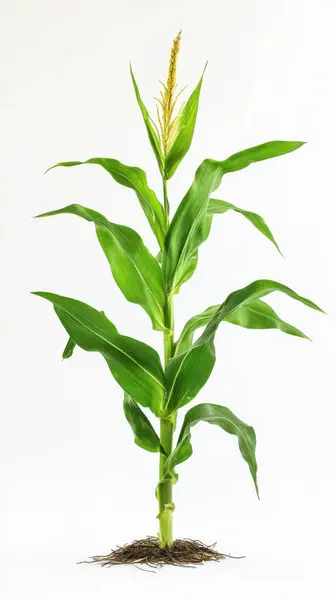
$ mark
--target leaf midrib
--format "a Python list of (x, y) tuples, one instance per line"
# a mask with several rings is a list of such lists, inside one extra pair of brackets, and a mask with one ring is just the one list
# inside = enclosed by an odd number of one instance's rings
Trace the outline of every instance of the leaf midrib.
[[(109, 344), (119, 352), (125, 356), (132, 362), (134, 363), (141, 369), (146, 373), (157, 383), (164, 389), (165, 389), (164, 385), (151, 373), (126, 352), (114, 344), (109, 340), (99, 333), (90, 328), (77, 317), (75, 316), (58, 304), (59, 308), (66, 313), (83, 327), (95, 335), (96, 335), (105, 342)], [(115, 334), (121, 337), (125, 337), (119, 334)]]
[[(120, 243), (116, 236), (113, 236), (119, 245), (123, 250), (131, 263), (133, 265), (144, 285), (147, 289), (152, 297), (155, 303), (159, 310), (160, 316), (163, 317), (163, 308), (160, 304), (153, 291), (147, 282), (139, 269), (126, 248)], [(119, 232), (124, 239), (125, 239), (127, 244), (127, 239), (123, 231), (119, 229)], [(143, 247), (146, 253), (147, 249), (146, 248), (143, 243)], [(160, 323), (162, 326), (163, 322), (160, 318)], [(113, 235), (112, 231), (108, 228), (112, 235)], [(154, 257), (153, 258), (155, 261)]]

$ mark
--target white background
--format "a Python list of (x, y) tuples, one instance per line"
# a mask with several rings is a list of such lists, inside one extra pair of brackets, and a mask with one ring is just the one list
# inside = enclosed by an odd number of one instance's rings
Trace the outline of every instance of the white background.
[[(113, 0), (1, 0), (1, 155), (0, 164), (1, 222), (1, 409), (0, 432), (1, 466), (1, 512), (0, 587), (4, 600), (27, 598), (58, 600), (125, 598), (203, 597), (207, 594), (239, 599), (305, 600), (334, 598), (335, 499), (335, 175), (335, 4), (326, 0), (206, 0), (135, 0), (120, 2)], [(238, 452), (236, 439), (204, 423), (193, 430), (194, 456), (178, 468), (180, 482), (175, 488), (175, 534), (215, 542), (222, 551), (248, 555), (246, 560), (207, 565), (196, 570), (168, 568), (153, 576), (129, 567), (110, 570), (75, 565), (77, 561), (148, 534), (155, 534), (157, 457), (136, 447), (122, 410), (122, 394), (100, 356), (77, 351), (69, 362), (59, 359), (67, 337), (48, 303), (28, 294), (37, 288), (75, 297), (106, 311), (119, 330), (161, 348), (161, 338), (141, 308), (127, 303), (113, 281), (90, 224), (70, 216), (34, 222), (32, 216), (76, 201), (105, 213), (112, 221), (136, 227), (154, 253), (154, 239), (132, 191), (117, 185), (101, 168), (91, 167), (54, 171), (43, 177), (44, 169), (60, 160), (83, 160), (95, 156), (109, 156), (146, 169), (150, 185), (160, 193), (160, 180), (130, 83), (128, 62), (131, 58), (145, 103), (153, 108), (159, 80), (165, 78), (170, 42), (181, 26), (183, 31), (178, 81), (192, 91), (208, 58), (194, 143), (169, 187), (174, 208), (192, 181), (194, 171), (205, 156), (222, 159), (241, 149), (273, 139), (304, 140), (310, 142), (297, 152), (226, 176), (216, 196), (262, 214), (273, 231), (286, 259), (243, 218), (232, 213), (215, 218), (210, 240), (201, 248), (199, 266), (193, 280), (184, 286), (175, 303), (178, 331), (190, 315), (222, 301), (228, 293), (259, 278), (273, 278), (313, 299), (329, 313), (326, 317), (278, 294), (269, 299), (280, 315), (312, 337), (313, 344), (275, 331), (254, 332), (223, 324), (217, 336), (217, 364), (211, 379), (199, 395), (199, 400), (225, 404), (257, 431), (261, 502), (256, 498), (248, 469)]]

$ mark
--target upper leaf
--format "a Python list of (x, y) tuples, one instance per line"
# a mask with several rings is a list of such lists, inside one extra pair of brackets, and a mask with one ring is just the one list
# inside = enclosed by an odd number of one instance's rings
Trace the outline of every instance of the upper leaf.
[(51, 216), (61, 214), (73, 214), (95, 223), (98, 240), (108, 260), (115, 281), (127, 299), (131, 302), (141, 305), (151, 318), (154, 329), (165, 330), (164, 313), (165, 297), (163, 287), (161, 269), (157, 261), (144, 245), (140, 236), (131, 228), (109, 222), (102, 214), (78, 204), (74, 204), (60, 209), (39, 215), (39, 217)]
[(201, 79), (185, 105), (178, 118), (178, 125), (179, 131), (165, 159), (165, 175), (166, 179), (170, 179), (173, 175), (189, 149), (191, 144), (194, 132), (198, 108), (200, 93), (204, 74), (203, 72)]
[(163, 208), (156, 196), (155, 192), (148, 186), (146, 174), (142, 169), (125, 165), (115, 159), (109, 158), (93, 158), (86, 161), (75, 161), (58, 163), (49, 168), (46, 172), (57, 167), (70, 167), (85, 164), (95, 164), (101, 166), (120, 184), (134, 190), (150, 225), (156, 237), (161, 248), (163, 247), (165, 236), (165, 220)]
[(259, 497), (257, 478), (257, 465), (255, 453), (256, 447), (256, 436), (253, 428), (247, 425), (235, 416), (228, 408), (214, 404), (205, 403), (197, 405), (192, 408), (186, 413), (177, 444), (173, 452), (169, 456), (165, 464), (165, 468), (167, 472), (171, 471), (175, 466), (185, 461), (191, 456), (193, 451), (191, 443), (191, 428), (201, 421), (220, 426), (225, 431), (238, 437), (239, 448), (242, 456), (248, 465), (253, 479), (258, 497)]
[[(277, 329), (288, 334), (307, 339), (310, 339), (298, 329), (282, 320), (269, 305), (261, 300), (257, 299), (248, 301), (229, 315), (225, 317), (224, 321), (250, 329)], [(188, 320), (175, 346), (175, 355), (183, 353), (192, 345), (194, 333), (198, 328), (207, 326), (220, 307), (220, 305), (210, 307), (203, 312), (195, 316)]]
[(150, 452), (158, 452), (162, 451), (164, 453), (162, 446), (161, 448), (160, 440), (152, 425), (147, 417), (129, 394), (125, 393), (123, 405), (126, 418), (133, 430), (135, 443), (140, 447)]
[(100, 352), (105, 359), (113, 376), (123, 389), (142, 405), (150, 408), (155, 415), (160, 415), (165, 392), (164, 375), (159, 356), (155, 350), (146, 344), (132, 338), (120, 335), (114, 325), (105, 315), (88, 305), (77, 300), (46, 292), (34, 292), (34, 294), (42, 297), (53, 303), (55, 311), (63, 325), (75, 344), (87, 351)]
[(209, 215), (219, 214), (223, 214), (230, 210), (234, 211), (241, 214), (255, 226), (265, 237), (271, 241), (280, 253), (281, 253), (280, 249), (272, 233), (262, 217), (256, 213), (246, 210), (244, 210), (226, 201), (213, 199), (211, 198), (209, 201), (207, 213)]
[(167, 233), (163, 261), (163, 271), (165, 288), (175, 294), (185, 279), (185, 273), (188, 268), (188, 262), (199, 246), (208, 236), (211, 223), (211, 216), (207, 216), (208, 206), (210, 194), (218, 188), (224, 174), (246, 168), (250, 164), (291, 152), (302, 146), (303, 142), (274, 141), (253, 147), (238, 153), (221, 162), (209, 159), (204, 160), (196, 172), (194, 182), (178, 207)]
[(143, 117), (149, 139), (150, 142), (158, 163), (161, 174), (164, 175), (164, 160), (158, 135), (153, 126), (152, 121), (149, 115), (148, 111), (141, 98), (138, 86), (135, 79), (134, 74), (130, 64), (130, 71), (137, 101)]
[(257, 280), (249, 285), (230, 294), (211, 319), (203, 333), (195, 343), (183, 353), (172, 358), (168, 363), (166, 371), (166, 379), (167, 393), (165, 405), (165, 413), (170, 414), (193, 399), (207, 381), (212, 371), (215, 361), (215, 355), (214, 340), (219, 324), (248, 301), (255, 300), (275, 291), (280, 291), (310, 307), (323, 312), (317, 305), (308, 299), (301, 296), (285, 285), (271, 280)]

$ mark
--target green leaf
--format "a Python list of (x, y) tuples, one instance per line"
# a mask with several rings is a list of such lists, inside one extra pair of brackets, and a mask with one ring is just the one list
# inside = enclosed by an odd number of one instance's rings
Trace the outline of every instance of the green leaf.
[(58, 163), (47, 169), (47, 172), (57, 167), (69, 167), (87, 164), (93, 164), (101, 166), (112, 176), (115, 181), (124, 186), (134, 190), (142, 208), (161, 248), (163, 247), (165, 236), (165, 220), (163, 208), (156, 196), (154, 191), (148, 187), (146, 174), (142, 169), (125, 165), (115, 159), (109, 158), (93, 158), (86, 161), (74, 161)]
[(172, 293), (176, 293), (181, 285), (185, 280), (185, 273), (190, 271), (188, 267), (188, 262), (198, 248), (208, 236), (211, 223), (211, 216), (207, 216), (208, 206), (210, 194), (218, 188), (224, 175), (247, 167), (251, 164), (257, 162), (291, 152), (302, 146), (303, 142), (275, 141), (256, 146), (233, 155), (224, 161), (217, 161), (207, 158), (196, 171), (194, 182), (178, 207), (167, 233), (163, 261), (163, 272), (165, 288)]
[(257, 465), (255, 453), (256, 447), (256, 438), (254, 429), (246, 424), (235, 416), (228, 408), (215, 404), (204, 403), (195, 406), (188, 411), (185, 416), (176, 447), (167, 460), (165, 464), (166, 471), (169, 472), (177, 465), (185, 461), (191, 456), (193, 451), (191, 443), (191, 428), (201, 421), (220, 426), (223, 430), (238, 437), (239, 448), (242, 456), (248, 465), (254, 482), (256, 491), (259, 499), (257, 479)]
[[(73, 353), (74, 350), (77, 344), (71, 339), (73, 338), (69, 337), (68, 341), (65, 347), (62, 355), (62, 359), (64, 360), (69, 358), (72, 357)], [(100, 312), (105, 316), (104, 310)]]
[(62, 354), (62, 359), (64, 360), (70, 358), (73, 354), (74, 348), (76, 347), (76, 343), (73, 341), (71, 337), (70, 336)]
[[(306, 339), (310, 339), (298, 329), (282, 320), (269, 305), (261, 300), (257, 299), (248, 301), (224, 319), (224, 321), (249, 329), (277, 329), (288, 334)], [(221, 305), (216, 305), (210, 307), (203, 312), (189, 319), (184, 328), (175, 346), (175, 355), (183, 353), (192, 345), (194, 332), (201, 327), (205, 327), (212, 319)]]
[(165, 173), (166, 179), (170, 179), (173, 175), (189, 149), (191, 144), (194, 132), (198, 109), (199, 99), (204, 73), (203, 73), (201, 79), (185, 105), (180, 115), (178, 124), (179, 126), (179, 131), (165, 159)]
[(140, 447), (150, 452), (161, 452), (165, 453), (160, 443), (160, 440), (152, 425), (147, 417), (140, 408), (139, 406), (129, 394), (125, 393), (123, 405), (125, 416), (133, 431), (135, 443)]
[(151, 145), (157, 160), (161, 174), (164, 175), (164, 158), (162, 152), (160, 143), (159, 138), (152, 124), (152, 121), (149, 115), (148, 111), (141, 98), (138, 86), (135, 79), (134, 74), (130, 64), (130, 71), (135, 93), (138, 104), (141, 111), (146, 128), (149, 139)]
[(51, 293), (45, 292), (32, 292), (53, 303), (55, 311), (65, 329), (76, 344), (86, 351), (99, 352), (105, 359), (113, 376), (122, 388), (144, 407), (149, 407), (155, 415), (160, 416), (165, 392), (164, 375), (159, 356), (154, 349), (140, 341), (119, 334), (113, 323), (101, 312), (80, 301)]
[(308, 306), (317, 310), (323, 312), (317, 305), (308, 299), (301, 296), (287, 286), (271, 280), (258, 280), (230, 294), (211, 319), (203, 333), (197, 341), (183, 353), (172, 358), (168, 363), (166, 370), (166, 379), (167, 393), (165, 405), (165, 414), (170, 414), (193, 399), (208, 380), (215, 363), (215, 353), (214, 340), (219, 324), (247, 302), (258, 299), (275, 291), (280, 291)]
[(109, 222), (102, 214), (78, 204), (73, 204), (58, 210), (53, 211), (37, 216), (42, 217), (64, 214), (72, 214), (83, 218), (88, 221), (95, 223), (97, 236), (101, 246), (108, 260), (114, 279), (127, 300), (142, 306), (152, 320), (153, 329), (165, 331), (164, 316), (165, 296), (163, 288), (161, 269), (157, 261), (144, 245), (140, 236), (131, 228)]
[(241, 214), (248, 220), (268, 239), (272, 242), (280, 253), (281, 253), (280, 249), (272, 233), (262, 217), (256, 213), (250, 211), (244, 210), (230, 203), (226, 202), (222, 200), (210, 199), (209, 201), (207, 213), (209, 215), (219, 214), (223, 214), (230, 210), (234, 211)]

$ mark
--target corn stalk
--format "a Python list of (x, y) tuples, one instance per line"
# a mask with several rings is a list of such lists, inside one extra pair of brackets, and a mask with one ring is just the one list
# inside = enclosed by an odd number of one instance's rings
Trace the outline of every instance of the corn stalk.
[[(132, 69), (131, 76), (137, 101), (162, 178), (163, 204), (148, 184), (146, 173), (140, 168), (126, 165), (114, 158), (94, 158), (84, 161), (61, 162), (50, 168), (84, 165), (99, 166), (117, 183), (128, 188), (135, 194), (158, 244), (158, 257), (152, 256), (137, 231), (116, 223), (94, 210), (75, 203), (38, 216), (43, 217), (64, 214), (78, 216), (94, 225), (98, 241), (109, 264), (113, 278), (127, 300), (140, 306), (147, 313), (153, 328), (163, 334), (164, 348), (163, 364), (157, 351), (145, 343), (121, 333), (105, 313), (81, 301), (49, 292), (33, 292), (51, 303), (69, 337), (62, 358), (70, 358), (76, 346), (86, 351), (100, 353), (105, 360), (111, 373), (124, 392), (123, 411), (133, 431), (135, 443), (147, 451), (159, 454), (159, 480), (156, 490), (159, 506), (159, 538), (162, 548), (173, 544), (173, 485), (178, 481), (174, 468), (192, 456), (191, 429), (201, 421), (216, 426), (237, 438), (239, 450), (250, 471), (257, 495), (258, 491), (255, 431), (225, 406), (211, 403), (196, 404), (186, 412), (176, 443), (173, 439), (178, 411), (194, 400), (209, 378), (216, 362), (215, 337), (221, 323), (229, 323), (248, 329), (275, 329), (296, 337), (307, 338), (299, 329), (283, 320), (262, 298), (274, 292), (281, 292), (311, 308), (322, 311), (315, 303), (283, 284), (269, 279), (261, 279), (231, 293), (221, 303), (207, 308), (187, 321), (175, 341), (173, 298), (196, 271), (199, 250), (209, 236), (213, 218), (231, 211), (244, 217), (279, 251), (279, 247), (268, 225), (258, 213), (243, 209), (227, 201), (211, 196), (219, 187), (225, 175), (246, 168), (254, 163), (293, 152), (304, 144), (296, 141), (272, 141), (248, 148), (221, 161), (206, 159), (200, 165), (191, 184), (171, 220), (167, 184), (188, 151), (193, 138), (204, 71), (197, 85), (185, 104), (177, 106), (180, 95), (176, 86), (176, 70), (181, 36), (180, 32), (174, 41), (170, 56), (167, 80), (157, 101), (157, 123), (151, 118), (143, 101)], [(146, 410), (159, 422), (159, 434), (146, 414)], [(196, 331), (201, 328), (203, 332), (195, 339)]]

